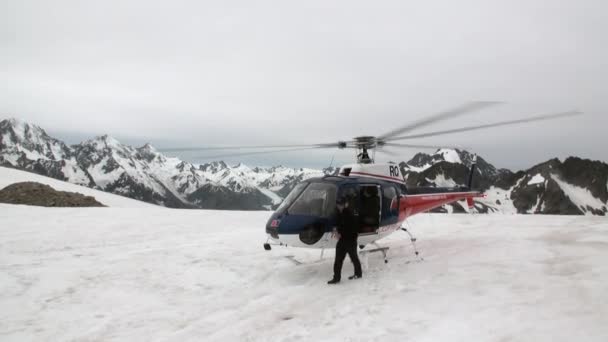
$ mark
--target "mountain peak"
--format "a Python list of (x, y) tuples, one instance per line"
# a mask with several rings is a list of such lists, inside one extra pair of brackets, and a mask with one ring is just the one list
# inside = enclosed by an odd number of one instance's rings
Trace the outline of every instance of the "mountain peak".
[(251, 171), (251, 169), (246, 165), (242, 163), (238, 163), (238, 164), (232, 167), (231, 168), (236, 171), (247, 172)]
[(5, 119), (1, 121), (0, 122), (0, 126), (10, 125), (13, 126), (19, 123), (19, 122), (23, 122), (21, 120), (14, 118), (7, 118), (9, 119)]
[(165, 159), (151, 144), (147, 143), (141, 147), (137, 148), (136, 149), (140, 157), (146, 159), (149, 163), (153, 160), (158, 157), (160, 161), (164, 161)]
[(453, 163), (462, 163), (460, 156), (462, 152), (462, 151), (455, 149), (443, 148), (437, 150), (434, 155), (439, 156), (445, 161)]
[(147, 143), (137, 149), (141, 152), (154, 153), (158, 153), (158, 150), (153, 146), (149, 143)]
[(11, 126), (22, 126), (28, 124), (24, 121), (16, 118), (11, 118), (13, 117), (0, 121), (0, 126), (10, 125)]
[(98, 148), (106, 148), (104, 147), (112, 148), (116, 148), (121, 146), (122, 144), (116, 139), (106, 134), (103, 135), (99, 136), (97, 136), (90, 140), (86, 141), (81, 144), (86, 145), (93, 145), (97, 147)]
[[(475, 158), (475, 154), (469, 152), (465, 150), (446, 148), (442, 148), (437, 150), (434, 154), (418, 153), (408, 162), (399, 164), (407, 171), (422, 172), (441, 162), (445, 162), (464, 165), (465, 167), (470, 168)], [(489, 175), (496, 175), (498, 171), (495, 167), (485, 161), (483, 158), (479, 157), (477, 160), (477, 168), (479, 173), (486, 173)]]
[(66, 158), (69, 154), (69, 150), (64, 143), (51, 137), (40, 127), (15, 118), (10, 118), (0, 122), (0, 152), (4, 155), (0, 157), (5, 160), (12, 160), (12, 164), (16, 163), (18, 159), (24, 156), (30, 160), (58, 160)]
[(4, 120), (0, 122), (0, 134), (5, 134), (9, 132), (13, 133), (13, 138), (20, 142), (24, 142), (30, 140), (34, 140), (45, 139), (50, 138), (43, 129), (38, 126), (29, 123), (19, 119), (14, 118), (10, 118)]
[(99, 138), (105, 142), (109, 144), (118, 145), (121, 143), (116, 139), (106, 134), (103, 135), (99, 137)]
[(223, 170), (228, 168), (228, 165), (223, 161), (213, 161), (215, 162), (207, 163), (203, 164), (198, 167), (202, 171), (218, 172), (219, 170)]

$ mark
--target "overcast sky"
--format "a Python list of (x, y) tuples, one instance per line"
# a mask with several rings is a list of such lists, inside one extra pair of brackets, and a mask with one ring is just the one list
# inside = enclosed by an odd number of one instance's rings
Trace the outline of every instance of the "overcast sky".
[[(321, 143), (343, 140), (359, 135), (378, 135), (430, 114), (473, 100), (501, 100), (507, 104), (425, 129), (430, 130), (494, 122), (574, 109), (584, 111), (586, 116), (543, 123), (422, 139), (415, 143), (464, 146), (478, 153), (497, 166), (520, 169), (551, 158), (572, 155), (608, 161), (606, 129), (608, 122), (606, 79), (608, 75), (608, 2), (600, 0), (496, 1), (175, 1), (50, 1), (4, 0), (0, 2), (0, 118), (15, 117), (38, 124), (57, 137), (71, 141), (106, 133), (128, 143), (150, 142), (157, 147)], [(330, 151), (229, 158), (259, 165), (277, 164), (318, 167), (328, 165), (335, 153), (337, 163), (351, 162), (351, 153)], [(182, 154), (191, 161), (202, 161), (200, 154)], [(401, 159), (408, 160), (416, 151), (403, 150)]]

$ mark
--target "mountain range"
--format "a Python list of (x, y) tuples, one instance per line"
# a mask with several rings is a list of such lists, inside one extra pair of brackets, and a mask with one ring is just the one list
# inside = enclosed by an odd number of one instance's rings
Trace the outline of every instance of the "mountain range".
[[(15, 119), (0, 121), (0, 165), (25, 170), (69, 182), (167, 207), (242, 210), (268, 210), (276, 207), (297, 183), (308, 178), (336, 173), (338, 169), (328, 168), (323, 170), (277, 166), (251, 168), (242, 164), (231, 166), (221, 161), (203, 164), (195, 164), (164, 155), (149, 144), (137, 148), (126, 145), (107, 135), (99, 136), (72, 146), (50, 136), (41, 127)], [(574, 157), (562, 161), (554, 159), (541, 163), (527, 170), (515, 172), (505, 169), (498, 169), (479, 156), (473, 186), (484, 191), (486, 197), (476, 201), (473, 211), (483, 213), (582, 214), (606, 215), (608, 211), (608, 164)], [(474, 156), (466, 150), (441, 149), (432, 154), (418, 153), (410, 161), (398, 163), (408, 186), (452, 186), (465, 184)], [(455, 203), (436, 210), (442, 212), (464, 212), (470, 210), (461, 203)]]

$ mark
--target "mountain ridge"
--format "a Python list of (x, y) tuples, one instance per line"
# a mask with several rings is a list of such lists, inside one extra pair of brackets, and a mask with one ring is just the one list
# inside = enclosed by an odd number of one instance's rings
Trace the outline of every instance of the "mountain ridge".
[[(283, 167), (259, 168), (252, 169), (242, 164), (231, 166), (222, 161), (197, 165), (174, 158), (165, 156), (148, 143), (140, 147), (134, 147), (123, 144), (109, 135), (101, 135), (70, 146), (50, 136), (40, 127), (14, 119), (0, 121), (0, 164), (25, 170), (76, 184), (83, 185), (151, 203), (176, 208), (234, 209), (255, 210), (269, 209), (276, 204), (278, 195), (272, 190), (279, 191), (284, 188), (290, 188), (302, 179), (323, 175), (322, 171), (311, 169), (295, 169)], [(213, 198), (215, 194), (220, 194), (225, 200)]]
[[(327, 168), (322, 170), (279, 166), (251, 168), (240, 163), (231, 167), (223, 161), (195, 164), (172, 157), (165, 156), (149, 143), (139, 147), (129, 146), (106, 134), (70, 146), (50, 136), (40, 127), (15, 119), (0, 120), (0, 165), (10, 166), (69, 182), (167, 207), (244, 210), (267, 210), (277, 206), (296, 184), (308, 178), (337, 173), (337, 168)], [(473, 187), (484, 191), (486, 197), (476, 201), (474, 211), (484, 213), (490, 212), (556, 214), (583, 214), (606, 215), (608, 198), (608, 167), (606, 163), (573, 157), (566, 158), (563, 162), (556, 158), (537, 164), (529, 169), (515, 172), (507, 169), (498, 169), (484, 159), (464, 150), (452, 149), (438, 149), (434, 154), (418, 153), (407, 162), (398, 163), (408, 187), (435, 187), (465, 185), (473, 159), (477, 160)], [(461, 203), (455, 203), (436, 210), (442, 212), (465, 212), (469, 209)]]

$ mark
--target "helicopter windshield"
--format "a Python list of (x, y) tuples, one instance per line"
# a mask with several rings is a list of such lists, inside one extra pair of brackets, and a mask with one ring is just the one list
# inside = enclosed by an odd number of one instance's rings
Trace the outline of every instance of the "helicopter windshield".
[(292, 204), (295, 199), (299, 196), (302, 191), (309, 183), (305, 182), (296, 185), (288, 195), (281, 203), (277, 209), (278, 212), (281, 212)]
[(332, 215), (335, 209), (336, 195), (336, 185), (329, 183), (312, 183), (307, 187), (292, 205), (288, 208), (288, 214), (297, 215), (303, 215), (323, 217), (328, 217)]

